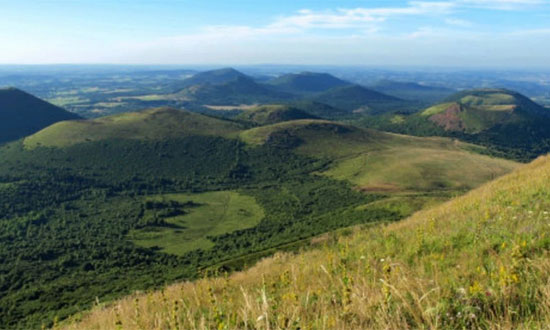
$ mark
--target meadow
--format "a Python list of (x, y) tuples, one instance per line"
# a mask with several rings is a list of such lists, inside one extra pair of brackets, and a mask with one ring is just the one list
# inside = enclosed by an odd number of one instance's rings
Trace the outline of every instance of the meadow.
[[(150, 248), (158, 248), (161, 252), (178, 255), (183, 255), (190, 250), (201, 249), (207, 250), (215, 245), (208, 238), (256, 226), (264, 216), (263, 210), (255, 201), (253, 197), (240, 194), (234, 191), (219, 191), (197, 194), (172, 194), (156, 196), (149, 196), (145, 198), (146, 202), (158, 202), (162, 205), (161, 212), (166, 212), (166, 205), (174, 202), (178, 205), (192, 206), (188, 209), (179, 207), (171, 212), (178, 215), (165, 217), (162, 222), (157, 225), (133, 230), (128, 233), (128, 238), (139, 246)], [(157, 210), (143, 216), (147, 217), (160, 217)]]

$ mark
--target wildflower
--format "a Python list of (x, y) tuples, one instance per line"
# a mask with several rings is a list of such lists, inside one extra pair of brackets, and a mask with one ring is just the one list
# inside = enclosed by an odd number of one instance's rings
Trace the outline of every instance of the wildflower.
[(382, 258), (381, 257), (380, 262), (384, 262), (385, 260), (386, 259)]
[(367, 258), (363, 255), (361, 256), (360, 257), (361, 260), (363, 260)]

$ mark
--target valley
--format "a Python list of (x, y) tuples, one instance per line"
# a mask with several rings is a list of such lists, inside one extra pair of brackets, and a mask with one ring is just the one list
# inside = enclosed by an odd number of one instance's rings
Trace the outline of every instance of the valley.
[[(59, 321), (84, 317), (94, 305), (106, 306), (126, 295), (160, 289), (179, 281), (194, 281), (206, 277), (243, 271), (254, 272), (253, 264), (278, 252), (318, 255), (320, 244), (331, 250), (354, 232), (377, 232), (397, 221), (415, 215), (419, 210), (443, 208), (447, 202), (521, 167), (523, 162), (543, 153), (546, 137), (538, 129), (546, 126), (546, 109), (520, 94), (506, 90), (469, 90), (448, 96), (440, 103), (425, 105), (427, 95), (452, 93), (449, 89), (386, 83), (377, 85), (422, 92), (422, 99), (411, 99), (405, 91), (389, 95), (324, 74), (304, 72), (285, 75), (263, 82), (233, 69), (219, 69), (192, 74), (169, 82), (163, 93), (130, 96), (155, 107), (84, 119), (16, 89), (7, 90), (22, 96), (21, 108), (0, 107), (0, 111), (28, 108), (54, 120), (39, 127), (29, 121), (24, 135), (8, 137), (0, 147), (0, 259), (0, 324), (13, 328), (57, 327)], [(530, 126), (522, 139), (511, 141), (506, 132)], [(369, 236), (369, 244), (381, 244), (380, 238)], [(208, 315), (209, 326), (220, 326)], [(27, 118), (34, 118), (34, 112), (20, 113)], [(27, 106), (30, 99), (41, 106)]]
[(550, 0), (221, 1), (156, 1), (21, 0), (2, 2), (0, 69), (0, 330), (364, 330), (439, 329), (520, 330), (550, 329)]

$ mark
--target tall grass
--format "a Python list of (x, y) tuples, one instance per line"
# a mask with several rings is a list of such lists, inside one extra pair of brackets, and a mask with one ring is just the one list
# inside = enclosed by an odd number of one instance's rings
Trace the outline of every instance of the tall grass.
[(550, 322), (550, 157), (544, 157), (504, 177), (433, 209), (422, 211), (399, 223), (371, 228), (356, 228), (347, 235), (325, 243), (321, 248), (295, 255), (281, 254), (265, 259), (247, 271), (169, 286), (161, 291), (134, 295), (109, 306), (98, 306), (91, 312), (74, 318), (63, 326), (70, 329), (329, 329), (486, 328), (490, 329), (543, 328)]

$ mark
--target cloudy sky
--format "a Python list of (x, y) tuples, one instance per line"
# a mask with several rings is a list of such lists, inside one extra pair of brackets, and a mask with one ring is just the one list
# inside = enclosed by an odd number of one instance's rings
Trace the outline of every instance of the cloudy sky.
[(93, 0), (24, 0), (12, 1), (0, 0), (1, 15), (0, 24), (0, 64), (69, 63), (172, 64), (299, 64), (459, 66), (550, 67), (550, 0), (452, 0), (430, 1), (364, 0), (153, 0)]

